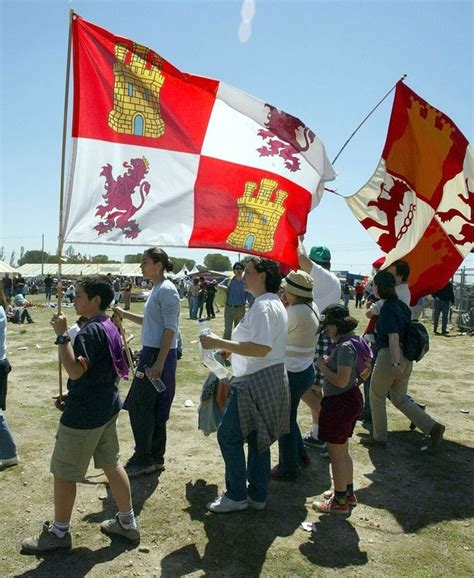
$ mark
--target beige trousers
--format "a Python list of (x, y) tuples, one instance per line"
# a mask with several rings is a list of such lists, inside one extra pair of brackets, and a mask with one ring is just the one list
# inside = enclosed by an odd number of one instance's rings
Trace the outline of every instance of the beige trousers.
[(224, 313), (224, 323), (225, 325), (223, 337), (225, 339), (230, 340), (233, 329), (237, 326), (245, 315), (245, 305), (239, 306), (232, 306), (226, 305)]
[(373, 425), (373, 437), (378, 441), (387, 442), (387, 424), (386, 401), (387, 395), (390, 394), (390, 400), (397, 409), (426, 434), (430, 433), (436, 422), (413, 401), (407, 394), (408, 384), (414, 362), (408, 361), (400, 351), (401, 369), (404, 373), (404, 379), (399, 382), (394, 382), (391, 357), (389, 348), (382, 348), (378, 353), (370, 384), (370, 401)]

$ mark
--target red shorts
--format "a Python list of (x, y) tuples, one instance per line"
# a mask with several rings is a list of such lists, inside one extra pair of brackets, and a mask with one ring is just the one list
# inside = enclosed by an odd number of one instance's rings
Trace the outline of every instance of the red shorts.
[(327, 397), (323, 397), (319, 417), (319, 424), (318, 435), (319, 439), (325, 442), (336, 444), (344, 444), (352, 435), (358, 418), (361, 413), (363, 406), (363, 399), (359, 387), (354, 387), (349, 390), (341, 394)]

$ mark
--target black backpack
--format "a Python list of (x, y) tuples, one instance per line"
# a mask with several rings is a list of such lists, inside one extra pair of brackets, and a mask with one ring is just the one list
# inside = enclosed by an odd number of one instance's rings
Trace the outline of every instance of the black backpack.
[(427, 331), (423, 324), (417, 321), (411, 321), (407, 324), (401, 348), (406, 360), (419, 362), (429, 350), (429, 336)]

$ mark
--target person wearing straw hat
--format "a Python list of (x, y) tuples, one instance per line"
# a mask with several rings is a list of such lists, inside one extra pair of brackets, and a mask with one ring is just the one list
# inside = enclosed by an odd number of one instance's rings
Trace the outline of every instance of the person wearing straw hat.
[(290, 393), (290, 432), (284, 435), (278, 440), (279, 450), (279, 464), (272, 469), (272, 479), (280, 481), (294, 481), (298, 477), (298, 465), (309, 466), (310, 460), (303, 443), (302, 437), (297, 422), (297, 410), (302, 395), (313, 385), (315, 374), (313, 360), (319, 325), (319, 313), (313, 301), (313, 278), (307, 273), (299, 269), (298, 271), (290, 271), (282, 283), (283, 299), (287, 305), (288, 323), (288, 338), (285, 356), (285, 366), (288, 374)]

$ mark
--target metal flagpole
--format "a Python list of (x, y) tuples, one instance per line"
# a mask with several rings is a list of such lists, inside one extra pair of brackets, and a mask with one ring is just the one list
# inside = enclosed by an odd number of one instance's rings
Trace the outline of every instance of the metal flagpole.
[(347, 145), (355, 135), (358, 131), (368, 119), (375, 111), (380, 105), (390, 94), (396, 87), (398, 83), (404, 80), (408, 76), (405, 73), (400, 79), (383, 97), (373, 108), (365, 117), (357, 127), (346, 141), (342, 147), (337, 154), (332, 162), (333, 165)]
[[(64, 241), (63, 225), (64, 203), (64, 191), (66, 152), (67, 126), (69, 94), (70, 74), (72, 34), (72, 23), (74, 16), (74, 12), (71, 8), (69, 11), (69, 21), (68, 44), (65, 89), (63, 124), (62, 147), (60, 186), (59, 223), (59, 229), (57, 255), (58, 259), (58, 292), (57, 296), (58, 302), (58, 314), (61, 314), (62, 292), (62, 256)], [(62, 375), (62, 365), (59, 361), (59, 403), (63, 398)]]

